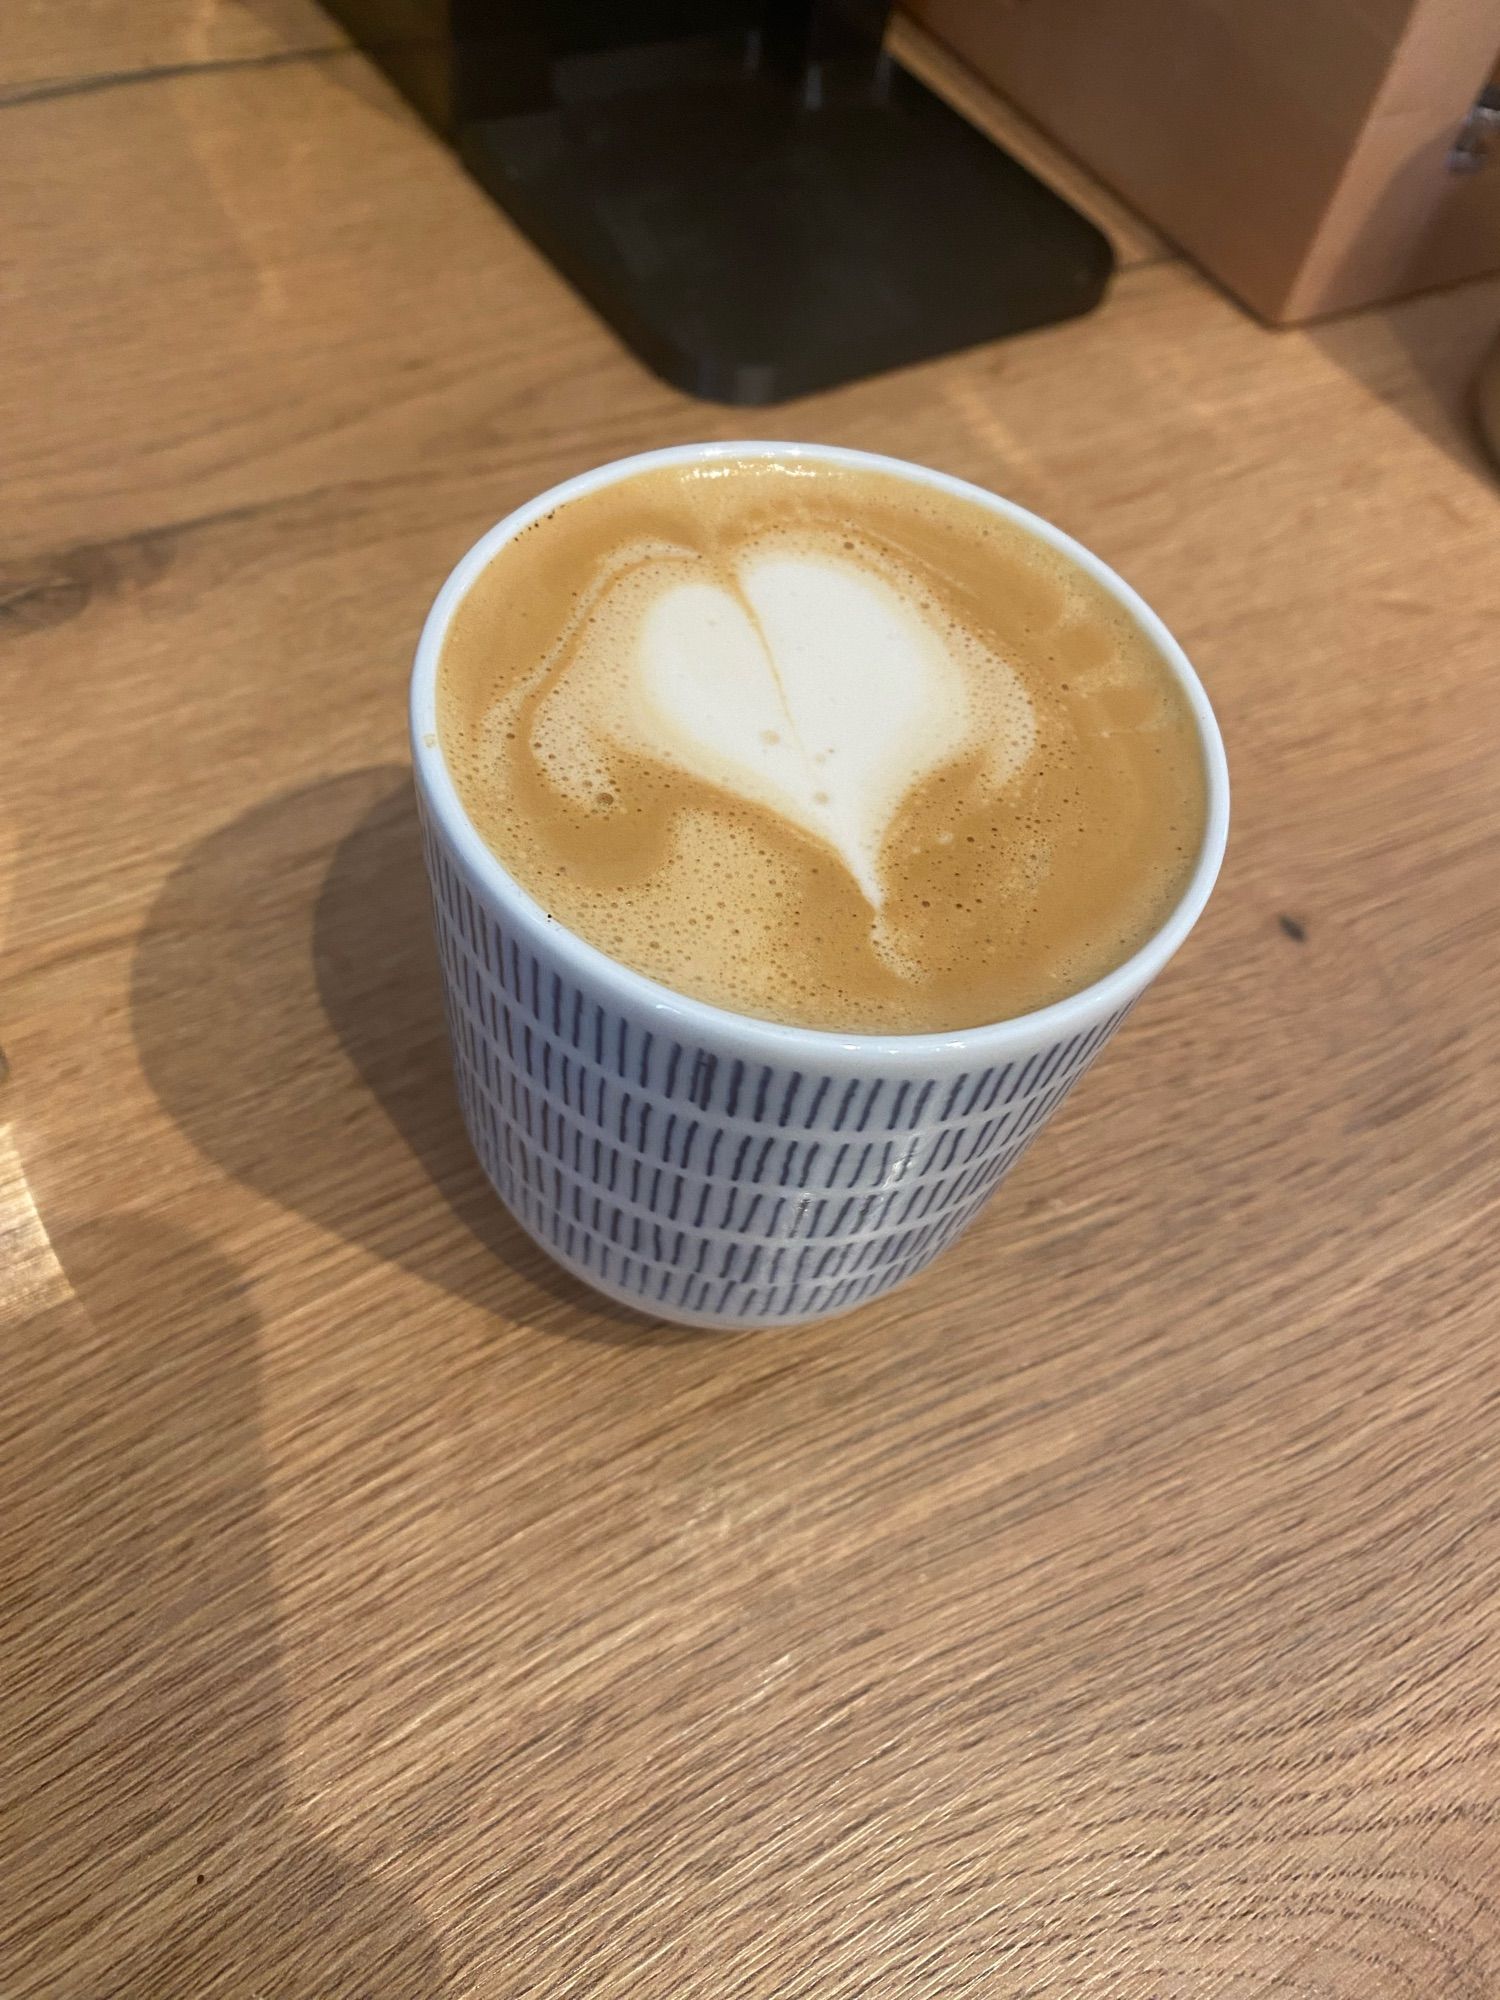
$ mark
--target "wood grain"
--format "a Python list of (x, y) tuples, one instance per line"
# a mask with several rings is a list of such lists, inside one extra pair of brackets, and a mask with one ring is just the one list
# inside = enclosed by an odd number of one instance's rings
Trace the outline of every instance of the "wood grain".
[(346, 44), (346, 34), (314, 0), (67, 0), (8, 0), (0, 40), (0, 102), (26, 95), (108, 87), (145, 75), (193, 67), (274, 61)]
[(1178, 263), (1131, 268), (1093, 319), (787, 407), (760, 425), (901, 452), (983, 479), (1058, 517), (1139, 582), (1197, 656), (1226, 726), (1238, 813), (1223, 885), (1200, 930), (983, 1221), (913, 1289), (817, 1332), (699, 1339), (617, 1314), (560, 1276), (507, 1225), (467, 1154), (449, 1087), (404, 764), (402, 678), (424, 603), (467, 541), (526, 492), (598, 458), (747, 421), (674, 395), (633, 364), (353, 56), (160, 79), (0, 110), (15, 285), (0, 332), (5, 408), (0, 1030), (6, 1390), (0, 1409), (0, 1991), (10, 2000), (364, 1999), (837, 2000), (873, 1992), (961, 2000), (1489, 1999), (1500, 1987), (1500, 1573), (1496, 1147), (1496, 493), (1460, 421), (1465, 382), (1500, 318), (1500, 284), (1478, 285), (1304, 335), (1268, 336)]

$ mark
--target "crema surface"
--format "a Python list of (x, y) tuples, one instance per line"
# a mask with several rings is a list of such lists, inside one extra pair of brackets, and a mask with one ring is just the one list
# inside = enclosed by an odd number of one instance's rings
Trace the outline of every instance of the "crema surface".
[(994, 1022), (1060, 1000), (1124, 961), (1159, 927), (1186, 886), (1202, 840), (1207, 798), (1201, 753), (1189, 704), (1159, 652), (1101, 586), (1057, 552), (983, 506), (876, 470), (853, 470), (786, 457), (657, 467), (563, 504), (501, 549), (456, 610), (439, 663), (441, 747), (470, 820), (504, 866), (553, 917), (608, 954), (681, 992), (761, 1019), (850, 1032), (931, 1032)]

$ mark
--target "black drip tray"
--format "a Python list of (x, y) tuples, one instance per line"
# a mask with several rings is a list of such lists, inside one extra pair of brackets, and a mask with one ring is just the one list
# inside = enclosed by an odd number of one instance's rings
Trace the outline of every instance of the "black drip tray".
[(809, 107), (775, 83), (753, 78), (650, 90), (466, 126), (461, 154), (473, 173), (651, 368), (682, 390), (732, 404), (766, 404), (1077, 315), (1100, 301), (1113, 261), (1102, 233), (893, 62), (875, 79)]
[(765, 404), (1070, 317), (1099, 302), (1113, 263), (1101, 233), (880, 50), (884, 0), (329, 0), (332, 6), (458, 152), (471, 172), (651, 368), (688, 393), (735, 404)]

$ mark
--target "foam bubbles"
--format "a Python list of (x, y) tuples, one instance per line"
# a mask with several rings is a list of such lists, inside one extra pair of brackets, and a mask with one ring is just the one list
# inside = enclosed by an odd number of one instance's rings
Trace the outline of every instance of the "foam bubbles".
[(852, 1031), (953, 1028), (1026, 1010), (1077, 988), (1126, 956), (1163, 918), (1189, 872), (1204, 819), (1202, 766), (1187, 706), (1155, 651), (1087, 575), (981, 509), (877, 475), (762, 463), (650, 474), (562, 507), (498, 557), (461, 606), (445, 648), (439, 702), (443, 745), (471, 815), (496, 852), (553, 914), (605, 950), (680, 989), (751, 1014)]

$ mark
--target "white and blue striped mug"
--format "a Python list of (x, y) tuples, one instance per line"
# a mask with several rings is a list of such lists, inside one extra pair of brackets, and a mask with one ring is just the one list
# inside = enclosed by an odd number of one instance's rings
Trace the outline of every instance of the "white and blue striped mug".
[[(607, 465), (549, 490), (496, 525), (461, 560), (439, 593), (419, 640), (410, 701), (415, 774), (459, 1097), (469, 1134), (488, 1178), (519, 1223), (558, 1263), (607, 1297), (656, 1317), (696, 1326), (734, 1328), (812, 1321), (851, 1310), (913, 1277), (967, 1227), (1192, 928), (1211, 893), (1228, 834), (1228, 778), (1221, 738), (1205, 693), (1179, 645), (1134, 591), (1080, 544), (1014, 504), (947, 475), (895, 460), (833, 447), (740, 442), (671, 448)], [(875, 468), (986, 506), (1059, 550), (1099, 581), (1154, 642), (1181, 684), (1196, 722), (1207, 776), (1208, 808), (1201, 852), (1181, 899), (1158, 931), (1124, 964), (1068, 999), (1025, 1015), (962, 1032), (885, 1036), (823, 1032), (744, 1017), (682, 995), (610, 958), (551, 919), (490, 852), (467, 816), (442, 756), (436, 715), (439, 658), (454, 608), (500, 549), (542, 515), (581, 494), (655, 466), (760, 454)]]

